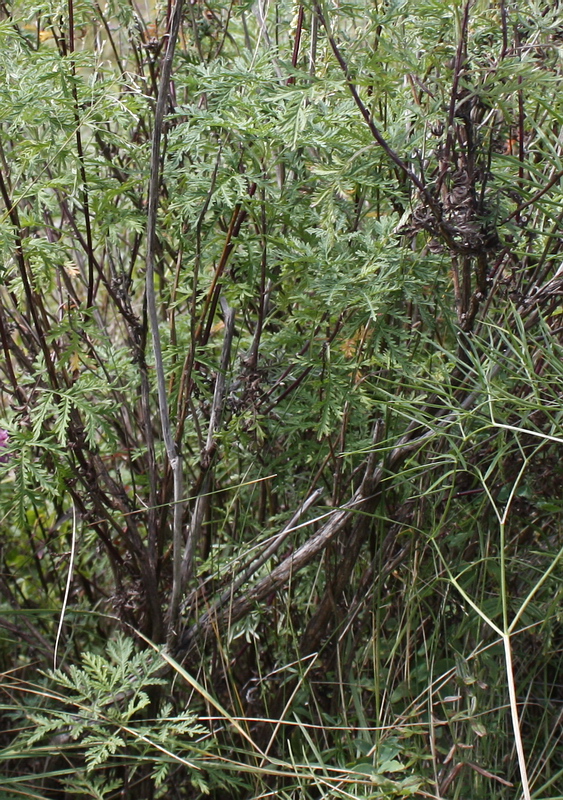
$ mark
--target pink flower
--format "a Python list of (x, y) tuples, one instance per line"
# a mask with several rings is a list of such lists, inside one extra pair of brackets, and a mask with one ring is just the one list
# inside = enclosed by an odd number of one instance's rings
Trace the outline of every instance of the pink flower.
[[(0, 428), (0, 450), (7, 447), (9, 439), (9, 433), (4, 429)], [(9, 459), (9, 454), (5, 454), (0, 456), (0, 463), (7, 463)]]

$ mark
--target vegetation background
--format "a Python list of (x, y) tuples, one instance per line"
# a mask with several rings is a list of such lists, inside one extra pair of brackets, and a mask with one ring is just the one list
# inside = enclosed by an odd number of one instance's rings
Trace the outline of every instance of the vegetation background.
[(562, 529), (563, 29), (559, 0), (357, 0), (294, 2), (189, 0), (142, 6), (131, 0), (1, 0), (0, 5), (0, 349), (0, 462), (0, 798), (283, 798), (517, 798), (552, 800), (563, 797)]

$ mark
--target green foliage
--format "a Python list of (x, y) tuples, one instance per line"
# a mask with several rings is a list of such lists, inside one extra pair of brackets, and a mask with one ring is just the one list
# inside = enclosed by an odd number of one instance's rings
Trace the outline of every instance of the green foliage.
[[(0, 7), (0, 307), (0, 427), (10, 434), (0, 460), (0, 658), (5, 719), (0, 725), (5, 795), (56, 798), (63, 792), (95, 798), (212, 797), (462, 797), (557, 796), (563, 792), (560, 748), (562, 527), (561, 480), (561, 269), (562, 81), (560, 4), (381, 0), (319, 4), (186, 3), (170, 81), (160, 88), (168, 26), (166, 4), (17, 1)], [(162, 357), (147, 317), (153, 290), (146, 280), (148, 185), (156, 169), (158, 188), (153, 289)], [(157, 95), (166, 96), (160, 158), (152, 156)], [(171, 464), (166, 425), (182, 460)], [(137, 646), (116, 631), (137, 631)], [(48, 672), (57, 650), (62, 664)]]
[(105, 797), (124, 787), (123, 766), (130, 765), (129, 780), (136, 781), (149, 771), (157, 787), (164, 783), (172, 766), (186, 766), (193, 783), (201, 791), (208, 792), (207, 783), (200, 772), (210, 743), (194, 745), (194, 737), (205, 738), (209, 732), (197, 720), (196, 714), (188, 712), (173, 714), (171, 703), (163, 703), (156, 718), (146, 718), (146, 711), (151, 704), (151, 688), (165, 685), (167, 681), (155, 673), (163, 666), (158, 656), (149, 651), (136, 652), (132, 640), (119, 635), (107, 644), (107, 655), (83, 653), (80, 666), (72, 665), (67, 669), (49, 670), (43, 687), (27, 687), (31, 699), (22, 706), (22, 722), (16, 721), (17, 727), (23, 730), (14, 741), (9, 751), (2, 754), (5, 761), (18, 755), (32, 762), (45, 752), (49, 752), (51, 758), (71, 762), (83, 753), (83, 765), (62, 780), (65, 790), (93, 797)]

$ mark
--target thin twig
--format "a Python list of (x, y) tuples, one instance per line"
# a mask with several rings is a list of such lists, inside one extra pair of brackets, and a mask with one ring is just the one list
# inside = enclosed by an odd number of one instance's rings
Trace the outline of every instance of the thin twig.
[(319, 3), (315, 1), (314, 8), (318, 18), (324, 28), (332, 50), (345, 77), (348, 88), (372, 135), (377, 143), (406, 176), (410, 181), (420, 192), (438, 220), (442, 217), (438, 203), (419, 178), (390, 146), (375, 124), (369, 111), (361, 99), (351, 76), (348, 65), (338, 46)]
[(168, 101), (174, 52), (179, 32), (183, 6), (183, 0), (176, 0), (172, 13), (168, 41), (162, 64), (155, 114), (151, 153), (147, 227), (146, 292), (148, 316), (152, 335), (157, 381), (159, 407), (162, 432), (170, 467), (173, 474), (173, 493), (174, 501), (173, 524), (173, 584), (167, 620), (168, 629), (167, 638), (169, 642), (175, 638), (175, 629), (181, 595), (182, 531), (183, 505), (181, 501), (183, 479), (181, 458), (171, 431), (158, 319), (154, 281), (157, 216), (161, 168), (160, 161), (160, 150), (165, 110)]
[(557, 171), (543, 188), (537, 192), (528, 200), (519, 205), (515, 210), (499, 223), (499, 226), (503, 225), (520, 215), (523, 210), (533, 205), (557, 183), (563, 176), (563, 170)]
[(280, 533), (274, 536), (261, 554), (249, 564), (202, 616), (197, 625), (202, 626), (215, 617), (218, 612), (232, 599), (234, 595), (279, 549), (282, 544), (293, 531), (297, 530), (296, 526), (302, 516), (319, 498), (323, 493), (323, 489), (317, 489), (303, 502)]
[(76, 533), (77, 529), (76, 512), (76, 508), (73, 503), (73, 520), (70, 559), (66, 584), (56, 637), (53, 655), (53, 665), (55, 670), (57, 666), (57, 660), (58, 648), (63, 626), (65, 613), (67, 606), (73, 574), (76, 549), (76, 544), (77, 538)]
[[(299, 571), (329, 544), (348, 522), (352, 513), (351, 508), (364, 500), (355, 499), (342, 509), (331, 512), (330, 518), (321, 529), (294, 553), (282, 561), (269, 575), (262, 579), (244, 595), (230, 605), (226, 611), (224, 620), (230, 624), (244, 617), (256, 604), (277, 591), (289, 581), (292, 575)], [(179, 642), (179, 650), (187, 650), (196, 637), (216, 624), (217, 618), (207, 619), (187, 630), (182, 636)]]
[(235, 321), (235, 311), (224, 302), (224, 315), (225, 327), (220, 366), (216, 377), (214, 393), (205, 447), (202, 456), (202, 465), (204, 473), (199, 496), (197, 498), (192, 515), (181, 567), (183, 585), (187, 585), (194, 573), (195, 552), (208, 499), (210, 479), (210, 472), (216, 445), (215, 440), (215, 435), (220, 425), (224, 407), (226, 376), (229, 364)]

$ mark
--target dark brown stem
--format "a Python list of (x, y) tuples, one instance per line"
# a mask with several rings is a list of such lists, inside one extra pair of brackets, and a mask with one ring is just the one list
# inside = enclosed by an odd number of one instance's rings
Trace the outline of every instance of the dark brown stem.
[[(304, 9), (302, 4), (300, 4), (298, 14), (292, 57), (292, 67), (295, 69), (297, 65), (299, 54), (303, 25), (304, 15)], [(290, 76), (286, 83), (287, 85), (291, 85), (295, 83), (295, 76)]]
[(94, 257), (89, 202), (89, 194), (86, 174), (84, 153), (81, 132), (81, 125), (77, 87), (75, 62), (72, 56), (74, 52), (74, 9), (73, 0), (68, 0), (69, 34), (69, 40), (68, 51), (71, 56), (70, 63), (72, 92), (74, 103), (75, 135), (82, 187), (81, 191), (86, 232), (86, 252), (88, 263), (87, 296), (86, 307), (91, 308), (93, 304), (94, 290)]
[(0, 170), (0, 191), (9, 217), (13, 227), (16, 243), (15, 254), (28, 306), (33, 319), (36, 335), (45, 361), (45, 365), (52, 387), (56, 389), (58, 385), (58, 380), (51, 356), (51, 352), (47, 344), (42, 322), (40, 318), (40, 312), (45, 316), (40, 297), (33, 290), (29, 279), (28, 272), (23, 250), (23, 238), (17, 206), (17, 202), (12, 202), (7, 189), (2, 170)]
[(261, 223), (262, 245), (259, 297), (258, 317), (251, 346), (246, 359), (248, 370), (252, 373), (256, 372), (258, 361), (258, 355), (266, 311), (266, 273), (268, 253), (267, 248), (267, 229), (266, 214), (265, 193), (262, 189), (261, 196)]
[(505, 0), (500, 0), (501, 21), (502, 33), (502, 49), (498, 60), (503, 60), (505, 57), (508, 50), (508, 35), (507, 12), (506, 7)]
[(19, 402), (24, 408), (27, 404), (26, 396), (19, 384), (14, 371), (10, 349), (10, 342), (11, 338), (7, 329), (2, 302), (0, 301), (0, 335), (5, 362), (6, 369), (14, 394), (18, 399)]
[(466, 58), (466, 51), (467, 33), (471, 0), (467, 0), (464, 9), (460, 34), (454, 67), (454, 71), (448, 115), (447, 134), (442, 163), (443, 167), (438, 182), (438, 192), (442, 186), (449, 163), (454, 141), (454, 125), (456, 109), (459, 97), (458, 96), (459, 84)]

